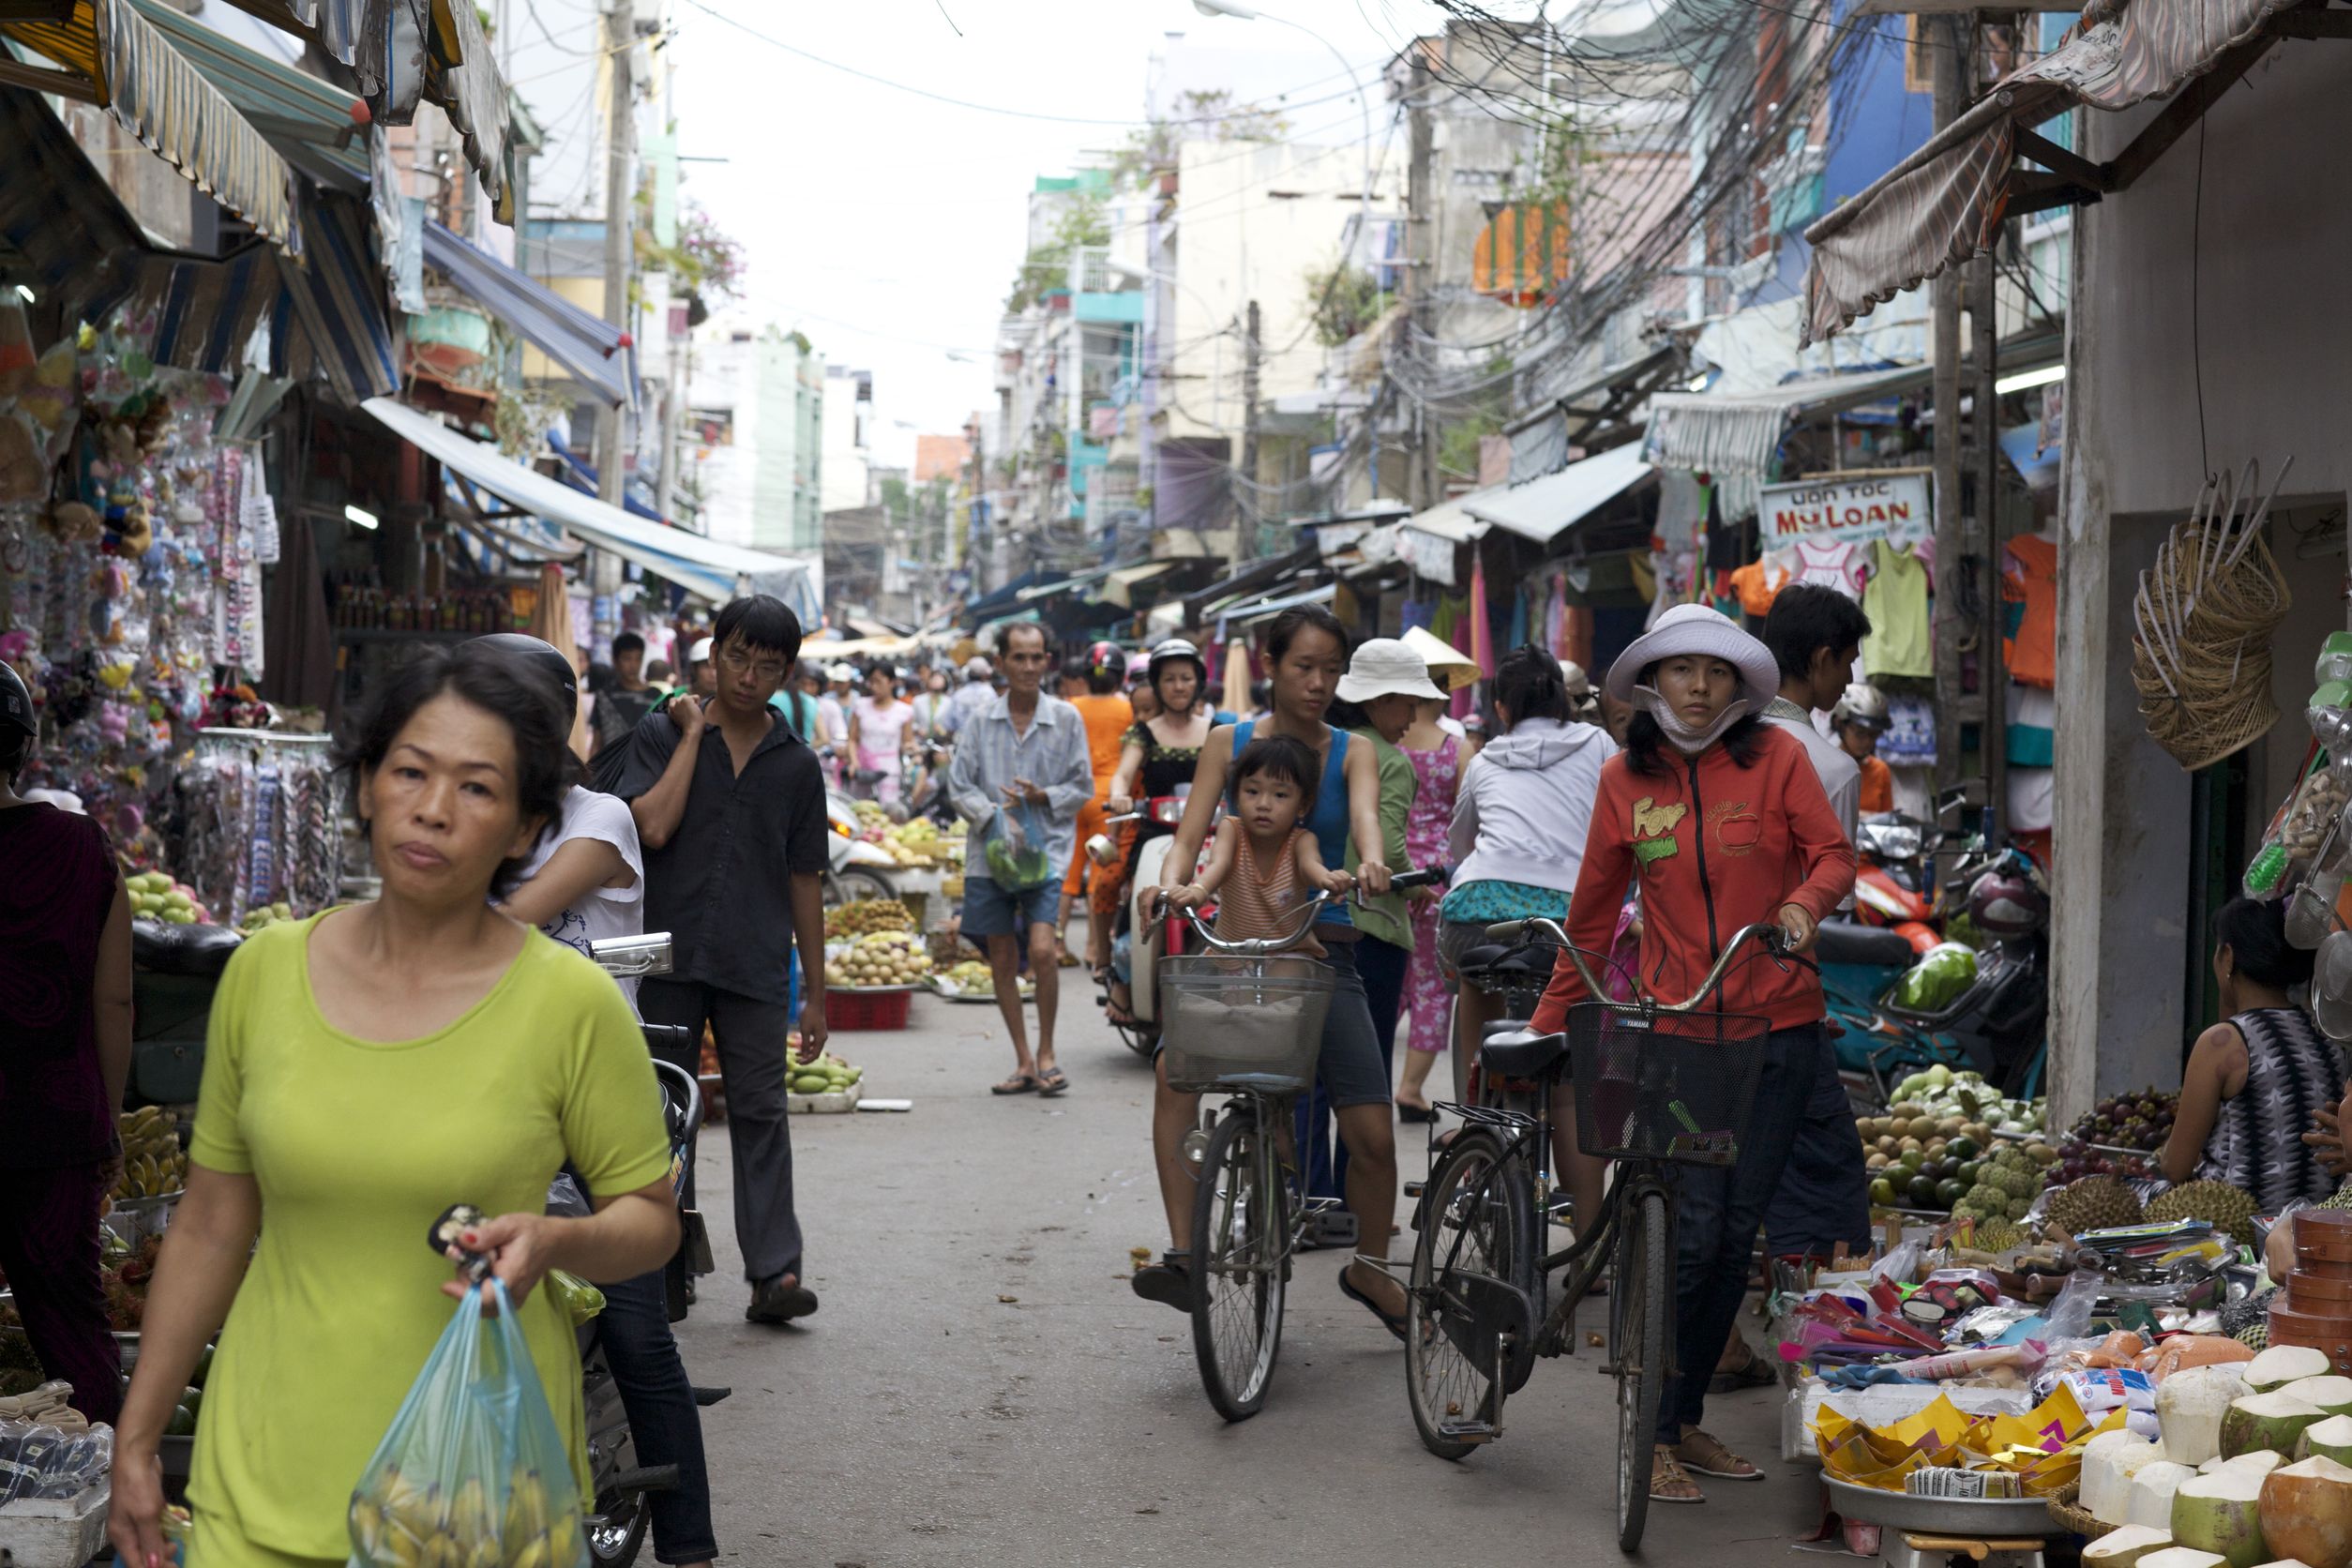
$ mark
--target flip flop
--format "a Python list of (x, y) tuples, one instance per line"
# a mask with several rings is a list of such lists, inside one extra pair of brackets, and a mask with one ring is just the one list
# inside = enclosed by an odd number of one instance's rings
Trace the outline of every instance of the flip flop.
[(1398, 1101), (1395, 1106), (1399, 1123), (1417, 1124), (1435, 1123), (1440, 1119), (1434, 1108), (1426, 1106), (1415, 1107)]
[(1408, 1320), (1404, 1316), (1392, 1314), (1384, 1310), (1370, 1296), (1353, 1286), (1344, 1266), (1338, 1277), (1342, 1293), (1373, 1313), (1400, 1343), (1406, 1342), (1408, 1337)]
[(1063, 1093), (1070, 1088), (1070, 1082), (1058, 1065), (1045, 1070), (1037, 1078), (1036, 1087), (1041, 1096), (1051, 1097)]
[(1034, 1093), (1039, 1090), (1039, 1082), (1035, 1076), (1028, 1073), (1019, 1073), (990, 1087), (990, 1093), (994, 1095), (1003, 1096)]

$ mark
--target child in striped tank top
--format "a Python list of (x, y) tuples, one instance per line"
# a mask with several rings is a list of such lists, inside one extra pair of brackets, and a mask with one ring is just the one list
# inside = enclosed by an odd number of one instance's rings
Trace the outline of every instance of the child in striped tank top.
[[(1343, 897), (1353, 889), (1353, 878), (1323, 867), (1316, 837), (1304, 825), (1313, 810), (1321, 764), (1312, 748), (1289, 736), (1268, 735), (1252, 739), (1233, 763), (1228, 815), (1218, 823), (1205, 867), (1195, 882), (1170, 892), (1171, 903), (1195, 909), (1221, 891), (1215, 932), (1224, 941), (1282, 937), (1298, 927), (1301, 908), (1317, 889)], [(1318, 957), (1326, 956), (1322, 945), (1309, 933), (1291, 950)]]

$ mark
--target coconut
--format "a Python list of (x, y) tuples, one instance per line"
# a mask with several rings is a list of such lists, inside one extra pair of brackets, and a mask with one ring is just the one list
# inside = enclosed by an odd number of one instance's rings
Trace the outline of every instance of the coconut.
[(2299, 1442), (2298, 1458), (2317, 1455), (2352, 1466), (2352, 1416), (2337, 1415), (2306, 1428)]
[(2329, 1354), (2313, 1348), (2294, 1346), (2272, 1346), (2240, 1366), (2241, 1376), (2252, 1393), (2264, 1393), (2304, 1379), (2326, 1375), (2333, 1369)]
[(2264, 1480), (2259, 1501), (2259, 1522), (2274, 1551), (2298, 1559), (2314, 1568), (2345, 1568), (2352, 1563), (2352, 1469), (2323, 1455), (2314, 1455), (2276, 1470)]
[(2277, 1391), (2287, 1396), (2300, 1399), (2320, 1409), (2331, 1417), (2352, 1414), (2352, 1379), (2336, 1375), (2322, 1375), (2299, 1380)]
[(2221, 1454), (2232, 1457), (2265, 1448), (2284, 1454), (2293, 1452), (2303, 1429), (2326, 1418), (2328, 1411), (2279, 1391), (2247, 1396), (2232, 1402), (2224, 1417), (2221, 1429)]
[(2128, 1514), (2130, 1485), (2138, 1470), (2165, 1456), (2162, 1445), (2127, 1430), (2116, 1430), (2092, 1437), (2082, 1448), (2080, 1506), (2103, 1524), (2122, 1525)]
[(2249, 1394), (2237, 1364), (2219, 1364), (2180, 1370), (2164, 1380), (2157, 1391), (2156, 1406), (2167, 1455), (2179, 1462), (2199, 1466), (2221, 1454), (2221, 1425), (2230, 1404)]
[(2143, 1559), (2174, 1545), (2169, 1530), (2126, 1525), (2111, 1531), (2086, 1545), (2080, 1555), (2085, 1568), (2140, 1568)]
[(2260, 1565), (2260, 1568), (2310, 1568), (2310, 1565), (2301, 1563), (2299, 1560), (2290, 1559), (2282, 1559), (2267, 1564)]
[(2227, 1560), (2217, 1553), (2176, 1545), (2152, 1552), (2140, 1560), (2137, 1568), (2223, 1568)]
[(2173, 1500), (2179, 1485), (2197, 1477), (2194, 1469), (2170, 1461), (2161, 1460), (2142, 1467), (2133, 1478), (2124, 1523), (2171, 1530)]
[(2201, 1475), (2182, 1484), (2174, 1494), (2170, 1527), (2178, 1545), (2221, 1553), (2236, 1568), (2254, 1568), (2269, 1557), (2261, 1527), (2259, 1504), (2268, 1479), (2243, 1469), (2225, 1466), (2210, 1475)]
[(2286, 1462), (2285, 1456), (2274, 1451), (2260, 1450), (2255, 1452), (2228, 1458), (2218, 1457), (2207, 1461), (2199, 1467), (2199, 1474), (2211, 1474), (2224, 1469), (2249, 1470), (2258, 1477), (2268, 1474), (2270, 1470)]

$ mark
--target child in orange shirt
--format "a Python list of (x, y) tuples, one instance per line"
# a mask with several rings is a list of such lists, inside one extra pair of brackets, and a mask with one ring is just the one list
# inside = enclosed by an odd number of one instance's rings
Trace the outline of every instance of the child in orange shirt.
[(1839, 746), (1857, 761), (1861, 774), (1857, 810), (1864, 817), (1894, 810), (1891, 766), (1876, 755), (1879, 736), (1890, 725), (1884, 698), (1873, 687), (1857, 683), (1832, 713), (1832, 723)]

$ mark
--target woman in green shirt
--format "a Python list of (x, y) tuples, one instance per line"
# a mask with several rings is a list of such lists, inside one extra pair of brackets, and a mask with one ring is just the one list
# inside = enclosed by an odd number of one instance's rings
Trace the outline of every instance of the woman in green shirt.
[[(351, 1491), (463, 1291), (424, 1240), (445, 1207), (468, 1201), (495, 1215), (469, 1238), (508, 1288), (558, 1425), (571, 1434), (575, 1470), (586, 1483), (580, 1375), (572, 1331), (551, 1297), (533, 1289), (551, 1267), (596, 1278), (629, 1278), (659, 1266), (678, 1244), (670, 1160), (649, 1055), (620, 989), (586, 958), (490, 907), (559, 809), (569, 763), (548, 681), (504, 651), (470, 644), (428, 652), (394, 671), (343, 757), (384, 887), (379, 899), (257, 932), (230, 963), (214, 1003), (185, 1196), (168, 1233), (143, 1320), (143, 1349), (116, 1436), (110, 1535), (124, 1563), (161, 1568), (159, 1438), (205, 1343), (221, 1334), (194, 1445), (190, 1568), (331, 1568), (351, 1555), (345, 1519)], [(544, 1215), (546, 1186), (567, 1162), (591, 1192), (596, 1214), (578, 1220)]]

